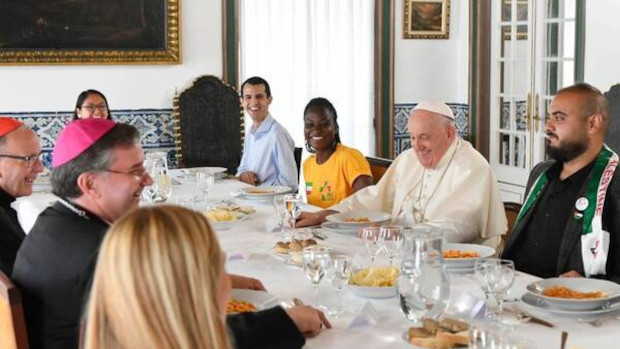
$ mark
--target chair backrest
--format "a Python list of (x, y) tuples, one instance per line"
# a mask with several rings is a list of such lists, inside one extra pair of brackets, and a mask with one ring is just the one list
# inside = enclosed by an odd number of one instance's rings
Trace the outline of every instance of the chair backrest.
[(0, 270), (0, 348), (5, 349), (28, 349), (29, 347), (22, 303), (20, 294), (17, 288), (4, 273)]
[(505, 246), (511, 234), (514, 227), (515, 222), (519, 212), (522, 206), (522, 204), (514, 202), (504, 202), (504, 206), (506, 215), (508, 222), (508, 230), (505, 235), (501, 236)]
[(606, 132), (605, 143), (613, 150), (617, 153), (620, 153), (620, 84), (615, 84), (617, 85), (612, 86), (609, 91), (604, 94), (608, 102), (609, 106), (609, 117), (610, 121)]
[(177, 150), (180, 167), (218, 166), (227, 168), (229, 174), (235, 174), (242, 155), (245, 132), (243, 109), (240, 103), (237, 91), (214, 76), (201, 76), (195, 80), (191, 86), (173, 100), (175, 146)]
[(393, 160), (382, 158), (375, 157), (371, 157), (367, 156), (366, 158), (369, 163), (373, 179), (373, 183), (376, 184), (380, 180), (387, 170), (390, 165), (392, 164)]

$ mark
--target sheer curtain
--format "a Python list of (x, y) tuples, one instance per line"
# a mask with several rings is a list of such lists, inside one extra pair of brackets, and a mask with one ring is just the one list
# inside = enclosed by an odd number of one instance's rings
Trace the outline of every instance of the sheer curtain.
[(374, 114), (374, 0), (241, 0), (241, 82), (252, 76), (261, 76), (270, 83), (273, 99), (270, 109), (272, 115), (289, 131), (297, 146), (304, 146), (303, 125), (303, 109), (310, 99), (319, 96), (329, 99), (337, 110), (342, 144), (356, 148), (366, 155), (374, 155), (374, 131), (372, 125)]

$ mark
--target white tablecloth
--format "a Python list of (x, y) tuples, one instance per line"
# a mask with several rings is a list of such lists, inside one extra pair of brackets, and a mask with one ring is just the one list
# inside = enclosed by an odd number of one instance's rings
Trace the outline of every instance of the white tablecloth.
[[(275, 233), (266, 233), (265, 222), (269, 219), (274, 219), (275, 213), (270, 201), (257, 201), (243, 200), (238, 203), (253, 205), (257, 212), (250, 215), (248, 219), (235, 223), (231, 229), (217, 231), (220, 242), (229, 257), (227, 268), (230, 273), (252, 276), (261, 280), (271, 294), (283, 301), (290, 301), (294, 296), (311, 304), (314, 297), (314, 290), (300, 267), (287, 265), (271, 251), (275, 240)], [(379, 323), (371, 328), (346, 329), (347, 319), (333, 320), (335, 328), (324, 331), (318, 336), (308, 340), (306, 348), (392, 348), (413, 348), (401, 338), (410, 324), (400, 311), (396, 298), (381, 300), (364, 299), (345, 291), (344, 300), (349, 307), (356, 309), (370, 302), (380, 315)], [(620, 348), (620, 320), (614, 320), (597, 329), (589, 325), (580, 323), (576, 319), (548, 316), (545, 318), (555, 324), (557, 328), (551, 329), (532, 323), (516, 324), (513, 335), (531, 340), (539, 349), (559, 348), (562, 329), (569, 332), (567, 348)], [(30, 228), (36, 217), (54, 198), (51, 194), (39, 194), (16, 200), (14, 206), (18, 212), (19, 219), (27, 232)], [(361, 241), (354, 236), (325, 232), (330, 237), (322, 243), (337, 251), (353, 255), (362, 251)], [(450, 275), (452, 296), (464, 292), (469, 292), (482, 298), (483, 295), (472, 274)], [(215, 187), (214, 200), (233, 199), (230, 194), (245, 185), (235, 180), (218, 180)], [(518, 298), (525, 290), (525, 285), (536, 278), (518, 271), (515, 284), (508, 298)], [(192, 197), (195, 193), (195, 187), (189, 183), (181, 185), (173, 185), (173, 195), (169, 201), (173, 203), (180, 197)], [(329, 301), (335, 299), (335, 291), (325, 280), (320, 287), (321, 298)]]

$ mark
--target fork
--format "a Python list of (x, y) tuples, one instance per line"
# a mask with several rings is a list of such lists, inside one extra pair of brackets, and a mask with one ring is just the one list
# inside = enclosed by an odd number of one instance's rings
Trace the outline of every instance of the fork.
[(616, 315), (612, 315), (614, 316), (610, 316), (592, 320), (579, 318), (577, 320), (582, 323), (590, 325), (594, 327), (600, 327), (606, 322), (610, 320), (617, 319), (619, 319), (620, 317)]

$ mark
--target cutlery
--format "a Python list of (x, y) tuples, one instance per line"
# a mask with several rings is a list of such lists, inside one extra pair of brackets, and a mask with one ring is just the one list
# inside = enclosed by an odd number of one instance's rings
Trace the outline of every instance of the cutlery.
[(597, 319), (589, 320), (591, 319), (586, 319), (578, 318), (577, 320), (582, 323), (590, 325), (594, 327), (600, 327), (607, 321), (620, 318), (616, 315), (612, 315), (614, 316), (610, 316)]
[(516, 307), (514, 308), (516, 309), (506, 308), (504, 309), (516, 315), (517, 319), (520, 321), (526, 322), (530, 322), (545, 326), (550, 328), (554, 328), (556, 326), (555, 325), (545, 320), (532, 315)]
[(565, 348), (568, 335), (568, 332), (564, 331), (562, 331), (561, 340), (561, 349), (563, 349)]

